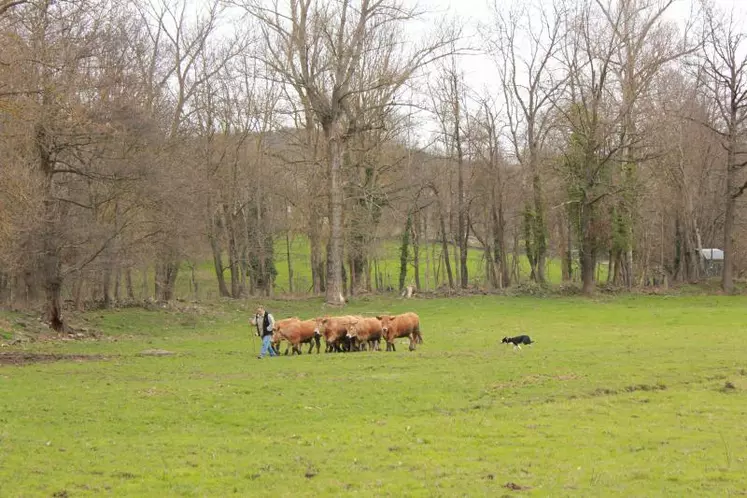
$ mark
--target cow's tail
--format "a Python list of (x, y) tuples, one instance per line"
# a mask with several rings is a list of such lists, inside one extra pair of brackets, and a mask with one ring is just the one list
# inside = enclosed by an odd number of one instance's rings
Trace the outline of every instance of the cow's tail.
[(419, 324), (418, 324), (415, 329), (414, 332), (415, 338), (417, 343), (422, 344), (423, 342), (423, 338), (421, 333)]

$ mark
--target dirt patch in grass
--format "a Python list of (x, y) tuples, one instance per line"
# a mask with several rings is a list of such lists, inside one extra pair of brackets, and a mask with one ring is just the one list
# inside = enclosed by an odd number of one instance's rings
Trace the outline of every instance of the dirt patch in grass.
[(511, 490), (516, 491), (530, 490), (532, 488), (528, 486), (523, 486), (515, 483), (513, 482), (507, 482), (503, 487)]
[(100, 355), (68, 354), (40, 353), (18, 352), (0, 352), (0, 365), (23, 365), (44, 362), (67, 361), (91, 361), (107, 359), (108, 357)]
[(623, 393), (630, 393), (638, 391), (662, 391), (667, 389), (667, 385), (661, 384), (652, 385), (646, 384), (639, 384), (637, 385), (629, 385), (620, 390), (605, 388), (598, 388), (590, 393), (591, 397), (616, 395)]

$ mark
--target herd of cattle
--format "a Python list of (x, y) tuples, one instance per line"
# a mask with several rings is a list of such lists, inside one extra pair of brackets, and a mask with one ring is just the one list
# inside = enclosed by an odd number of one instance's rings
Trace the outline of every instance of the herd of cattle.
[[(423, 343), (418, 315), (411, 312), (398, 315), (385, 315), (373, 317), (367, 317), (351, 315), (345, 316), (328, 316), (305, 320), (294, 317), (275, 321), (272, 339), (273, 346), (279, 353), (281, 342), (287, 342), (285, 353), (292, 349), (292, 354), (301, 354), (301, 345), (309, 344), (309, 354), (316, 345), (317, 353), (321, 352), (320, 338), (324, 338), (326, 345), (325, 352), (342, 352), (368, 350), (380, 351), (380, 343), (382, 339), (386, 342), (386, 351), (395, 351), (395, 340), (399, 338), (409, 338), (409, 350), (414, 350), (417, 344)], [(256, 323), (260, 317), (255, 316), (252, 322)]]

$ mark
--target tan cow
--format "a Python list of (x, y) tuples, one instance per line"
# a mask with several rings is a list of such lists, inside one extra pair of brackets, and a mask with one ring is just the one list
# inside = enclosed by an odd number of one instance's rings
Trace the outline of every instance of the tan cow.
[[(316, 321), (315, 319), (300, 321), (301, 320), (290, 321), (276, 325), (273, 336), (273, 341), (278, 343), (282, 340), (286, 340), (292, 348), (292, 354), (301, 354), (301, 350), (300, 345), (306, 343), (310, 344), (309, 355), (316, 344), (318, 354), (320, 351), (320, 335), (317, 330)], [(289, 353), (287, 347), (285, 354)]]
[[(291, 323), (300, 322), (300, 319), (297, 317), (292, 317), (276, 321), (275, 322), (273, 329), (272, 345), (275, 350), (277, 354), (280, 354), (280, 343), (284, 338), (276, 333), (279, 327), (283, 327)], [(288, 347), (286, 347), (286, 355), (288, 352)]]
[(326, 352), (341, 351), (350, 351), (350, 342), (347, 337), (347, 333), (352, 323), (363, 317), (348, 315), (347, 316), (331, 317), (322, 317), (316, 319), (317, 328), (317, 332), (325, 337), (326, 347)]
[(416, 343), (422, 343), (423, 341), (420, 329), (419, 315), (409, 312), (397, 316), (387, 315), (376, 317), (381, 321), (383, 336), (387, 342), (387, 351), (396, 351), (394, 342), (396, 338), (405, 337), (410, 337), (410, 342), (409, 347), (410, 351), (414, 351)]
[(364, 347), (367, 343), (369, 350), (380, 350), (379, 346), (383, 333), (381, 321), (377, 318), (373, 317), (366, 317), (352, 323), (347, 333), (348, 338), (352, 339), (353, 343), (357, 343)]

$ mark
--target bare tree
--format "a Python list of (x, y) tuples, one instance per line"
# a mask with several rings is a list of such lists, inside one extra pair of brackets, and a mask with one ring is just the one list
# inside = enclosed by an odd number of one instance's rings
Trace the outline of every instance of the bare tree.
[(684, 34), (680, 35), (674, 25), (665, 21), (664, 16), (675, 0), (595, 0), (607, 22), (612, 35), (619, 40), (619, 51), (615, 56), (613, 68), (620, 86), (621, 105), (625, 110), (620, 135), (623, 144), (621, 149), (622, 181), (625, 187), (619, 214), (615, 220), (622, 225), (614, 228), (621, 236), (616, 238), (617, 247), (613, 248), (615, 267), (619, 269), (624, 284), (629, 288), (634, 284), (633, 251), (635, 217), (635, 209), (641, 190), (637, 177), (638, 164), (645, 159), (645, 139), (652, 131), (639, 129), (641, 107), (645, 105), (653, 83), (664, 67), (697, 47), (698, 42), (689, 40), (691, 20), (686, 23)]
[[(440, 126), (440, 141), (443, 147), (446, 161), (453, 163), (456, 170), (457, 181), (456, 190), (456, 243), (458, 250), (458, 275), (461, 288), (467, 288), (469, 281), (467, 264), (469, 231), (469, 214), (465, 197), (466, 141), (465, 133), (466, 125), (466, 89), (464, 85), (464, 77), (457, 67), (455, 58), (451, 57), (446, 63), (440, 65), (437, 75), (435, 87), (428, 85), (432, 108)], [(453, 175), (450, 170), (449, 178)]]
[(742, 142), (747, 131), (747, 51), (747, 35), (732, 14), (722, 14), (708, 7), (705, 14), (706, 40), (702, 61), (703, 86), (714, 107), (714, 123), (708, 126), (719, 138), (726, 155), (725, 173), (723, 246), (724, 254), (724, 264), (721, 284), (724, 291), (731, 293), (734, 288), (733, 277), (734, 237), (737, 200), (747, 188), (747, 182), (742, 174), (747, 163), (747, 150)]
[(510, 286), (511, 280), (506, 239), (507, 221), (506, 191), (513, 178), (504, 158), (500, 143), (499, 112), (490, 98), (481, 98), (478, 115), (472, 119), (473, 127), (471, 139), (475, 144), (479, 175), (475, 187), (477, 192), (482, 191), (482, 202), (486, 213), (484, 221), (485, 226), (484, 235), (481, 241), (486, 251), (486, 267), (488, 279), (492, 286), (500, 288)]
[[(591, 294), (594, 289), (597, 256), (601, 249), (606, 230), (600, 205), (610, 196), (620, 191), (614, 185), (612, 173), (615, 158), (621, 146), (615, 137), (627, 110), (615, 105), (613, 61), (620, 48), (619, 40), (602, 25), (600, 12), (594, 8), (593, 0), (585, 0), (568, 19), (568, 42), (563, 55), (569, 77), (569, 83), (563, 99), (558, 102), (557, 110), (563, 115), (569, 136), (562, 169), (569, 194), (568, 207), (579, 242), (579, 254), (584, 293)], [(615, 20), (615, 26), (620, 26), (623, 17), (619, 13)]]
[[(218, 58), (212, 62), (209, 71), (199, 71), (199, 62), (209, 48), (211, 40), (217, 36), (222, 9), (219, 2), (215, 0), (194, 15), (189, 10), (190, 4), (184, 0), (159, 0), (153, 3), (144, 2), (137, 6), (144, 26), (150, 38), (149, 52), (142, 55), (142, 65), (147, 85), (147, 108), (155, 115), (160, 114), (164, 122), (164, 148), (159, 156), (161, 160), (161, 172), (166, 173), (162, 187), (169, 187), (169, 179), (179, 178), (174, 170), (178, 168), (182, 161), (170, 161), (177, 155), (171, 153), (180, 148), (191, 118), (196, 109), (192, 104), (197, 92), (213, 76), (218, 73), (232, 56), (242, 50), (241, 44), (237, 43), (229, 51), (211, 53)], [(176, 221), (181, 207), (165, 201), (157, 214), (162, 218), (162, 235), (156, 265), (155, 288), (156, 300), (169, 300), (173, 297), (174, 287), (180, 266), (179, 231), (185, 225)]]
[(507, 13), (497, 3), (493, 4), (493, 25), (482, 26), (496, 65), (501, 81), (509, 127), (509, 135), (514, 154), (529, 176), (531, 194), (526, 201), (525, 218), (525, 241), (533, 279), (541, 283), (546, 282), (545, 271), (548, 243), (547, 225), (542, 183), (541, 168), (542, 152), (550, 124), (548, 111), (566, 82), (567, 75), (556, 62), (562, 40), (562, 20), (564, 13), (562, 4), (554, 3), (552, 7), (546, 7), (534, 2), (511, 3)]
[(387, 66), (372, 73), (362, 73), (360, 67), (363, 56), (370, 51), (387, 50), (395, 46), (405, 46), (401, 26), (418, 16), (417, 11), (395, 1), (377, 0), (339, 0), (332, 2), (313, 0), (294, 0), (284, 8), (276, 0), (269, 9), (264, 2), (249, 0), (242, 4), (249, 14), (259, 20), (265, 41), (265, 54), (260, 57), (276, 76), (295, 90), (299, 99), (306, 102), (322, 129), (327, 150), (330, 240), (328, 244), (326, 298), (329, 303), (340, 303), (342, 292), (343, 192), (344, 182), (342, 176), (343, 154), (348, 139), (363, 129), (378, 125), (376, 115), (368, 115), (374, 122), (362, 122), (349, 103), (355, 94), (375, 89), (388, 89), (392, 97), (417, 69), (432, 60), (449, 41), (442, 38), (427, 42), (398, 57), (387, 60)]

